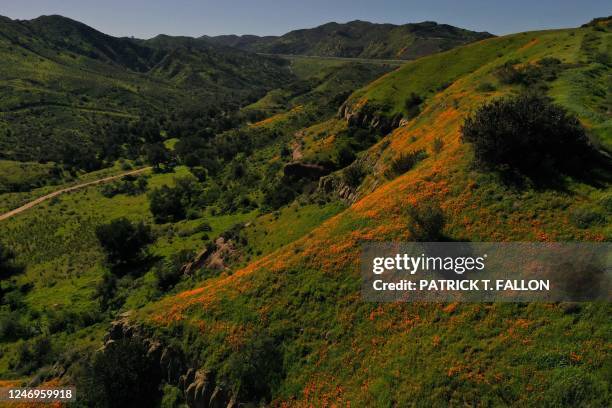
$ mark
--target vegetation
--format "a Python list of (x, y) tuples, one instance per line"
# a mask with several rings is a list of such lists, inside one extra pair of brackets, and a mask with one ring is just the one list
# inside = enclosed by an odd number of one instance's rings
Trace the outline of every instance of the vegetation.
[(101, 194), (107, 198), (111, 198), (118, 194), (135, 195), (143, 194), (147, 189), (147, 184), (148, 182), (146, 176), (139, 176), (137, 177), (128, 175), (123, 177), (121, 180), (107, 184), (105, 184), (100, 188)]
[(445, 225), (445, 216), (439, 204), (434, 202), (424, 202), (407, 208), (407, 213), (409, 218), (408, 229), (411, 239), (418, 242), (434, 242), (444, 240), (443, 230)]
[(9, 249), (4, 247), (0, 243), (0, 279), (6, 279), (14, 274), (20, 270), (18, 269), (14, 263), (15, 254)]
[(396, 158), (392, 160), (388, 169), (385, 174), (387, 178), (392, 179), (396, 177), (405, 173), (410, 170), (420, 161), (426, 158), (428, 156), (424, 150), (416, 150), (406, 153), (402, 153)]
[(280, 37), (267, 36), (265, 37), (228, 35), (204, 38), (211, 43), (235, 47), (249, 51), (277, 54), (382, 59), (413, 59), (475, 41), (492, 37), (488, 32), (475, 32), (433, 22), (400, 25), (384, 24), (375, 24), (358, 20), (342, 24), (330, 23), (310, 29), (292, 31)]
[(550, 177), (559, 171), (575, 174), (585, 169), (584, 163), (592, 153), (586, 133), (579, 121), (564, 109), (553, 104), (547, 99), (541, 96), (529, 93), (510, 98), (496, 100), (481, 107), (471, 117), (467, 118), (462, 128), (462, 139), (473, 146), (476, 160), (479, 165), (502, 169), (514, 170), (535, 178), (543, 176)]
[(147, 350), (141, 342), (126, 340), (119, 340), (107, 348), (103, 353), (96, 353), (91, 362), (85, 364), (79, 371), (78, 380), (81, 391), (78, 395), (80, 404), (91, 407), (104, 407), (113, 406), (118, 407), (151, 406), (159, 399), (159, 393), (158, 386), (161, 376), (158, 365), (147, 356)]
[(120, 218), (114, 220), (107, 224), (101, 225), (96, 228), (96, 235), (101, 245), (106, 252), (108, 261), (111, 265), (116, 266), (124, 264), (132, 264), (142, 260), (143, 256), (142, 251), (147, 244), (151, 243), (153, 239), (149, 228), (142, 222), (135, 224), (124, 218)]
[[(381, 241), (607, 241), (611, 238), (609, 165), (579, 175), (557, 156), (563, 149), (551, 138), (534, 142), (540, 153), (557, 152), (544, 170), (562, 174), (563, 185), (505, 184), (495, 163), (474, 167), (476, 142), (462, 143), (462, 126), (471, 120), (477, 135), (524, 128), (536, 135), (540, 124), (518, 124), (513, 113), (541, 122), (556, 135), (588, 137), (603, 150), (611, 139), (606, 98), (608, 70), (604, 56), (611, 37), (605, 22), (578, 29), (525, 33), (490, 39), (408, 62), (398, 68), (384, 61), (355, 62), (332, 58), (290, 57), (283, 61), (210, 46), (203, 40), (161, 36), (147, 41), (103, 37), (79, 25), (88, 35), (81, 39), (69, 21), (53, 24), (54, 18), (39, 23), (2, 21), (0, 30), (15, 41), (0, 40), (0, 52), (9, 57), (0, 68), (24, 82), (3, 82), (7, 90), (0, 99), (0, 152), (13, 160), (0, 162), (6, 192), (0, 195), (0, 206), (8, 210), (54, 190), (150, 164), (158, 168), (149, 174), (62, 194), (0, 223), (1, 254), (10, 276), (0, 282), (0, 374), (14, 383), (57, 381), (78, 386), (81, 406), (185, 405), (184, 383), (160, 373), (157, 353), (134, 339), (105, 342), (110, 322), (120, 314), (151, 340), (181, 356), (176, 376), (203, 369), (240, 404), (410, 406), (417, 400), (429, 405), (609, 406), (610, 305), (605, 303), (556, 304), (370, 303), (360, 301), (361, 283), (358, 264), (361, 243)], [(46, 151), (22, 137), (35, 123), (43, 129), (65, 130)], [(514, 71), (529, 67), (529, 84), (501, 81), (498, 70), (509, 60)], [(489, 129), (476, 119), (495, 108), (508, 127)], [(58, 103), (16, 108), (20, 102), (39, 102), (24, 89)], [(526, 111), (531, 102), (550, 114), (545, 118)], [(75, 139), (76, 150), (68, 155), (62, 142)], [(512, 153), (507, 156), (518, 171), (525, 172)], [(540, 96), (522, 95), (524, 88), (536, 89)], [(38, 163), (48, 152), (54, 162)], [(77, 93), (89, 99), (78, 105)], [(21, 44), (32, 36), (39, 42)]]

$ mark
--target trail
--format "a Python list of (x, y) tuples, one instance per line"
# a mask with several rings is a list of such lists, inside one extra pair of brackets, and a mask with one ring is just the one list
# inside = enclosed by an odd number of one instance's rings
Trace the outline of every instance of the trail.
[(129, 175), (139, 174), (151, 169), (151, 167), (146, 167), (140, 169), (134, 170), (120, 174), (103, 178), (96, 180), (76, 185), (58, 190), (31, 201), (20, 207), (0, 215), (0, 221), (7, 219), (33, 207), (47, 200), (65, 193), (74, 191), (82, 188), (115, 180), (123, 177)]

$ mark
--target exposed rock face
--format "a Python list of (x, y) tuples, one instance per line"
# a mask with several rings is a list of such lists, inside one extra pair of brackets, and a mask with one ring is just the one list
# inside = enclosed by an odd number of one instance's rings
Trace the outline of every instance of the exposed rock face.
[[(206, 408), (212, 406), (212, 398), (216, 388), (213, 382), (212, 382), (208, 373), (202, 370), (194, 371), (192, 370), (188, 372), (183, 385), (186, 400), (190, 407), (199, 408)], [(222, 406), (227, 407), (229, 402)]]
[[(352, 186), (347, 183), (342, 173), (344, 169), (333, 173), (321, 178), (318, 184), (317, 191), (326, 195), (334, 195), (338, 197), (346, 203), (350, 205), (357, 201), (365, 193), (373, 191), (379, 185), (379, 181), (366, 179), (360, 186)], [(376, 152), (370, 151), (360, 157), (352, 164), (349, 167), (355, 166), (361, 169), (364, 174), (370, 174), (376, 164), (381, 152)]]
[(141, 325), (131, 323), (129, 313), (125, 313), (112, 323), (111, 327), (105, 338), (105, 346), (98, 352), (103, 352), (114, 343), (119, 340), (127, 338), (142, 342), (148, 349), (147, 357), (158, 363), (164, 380), (170, 384), (177, 386), (183, 393), (188, 406), (194, 408), (228, 408), (242, 405), (227, 387), (223, 384), (216, 382), (212, 373), (191, 367), (186, 364), (184, 356), (181, 351), (168, 347), (163, 346), (160, 341), (149, 337)]
[(188, 276), (197, 270), (203, 267), (216, 270), (223, 270), (227, 268), (228, 261), (236, 256), (237, 251), (233, 242), (222, 237), (218, 237), (215, 241), (213, 245), (208, 246), (203, 250), (197, 254), (195, 258), (182, 267), (182, 272)]
[(334, 194), (344, 201), (348, 203), (352, 203), (356, 200), (357, 196), (356, 189), (351, 187), (337, 174), (332, 174), (327, 176), (323, 177), (319, 180), (318, 190), (323, 192), (327, 194)]
[(368, 107), (368, 105), (356, 107), (348, 100), (342, 104), (338, 111), (338, 118), (346, 120), (349, 126), (354, 126), (376, 130), (383, 134), (388, 133), (400, 126), (404, 118), (399, 114), (389, 117), (377, 112), (370, 112), (372, 109)]

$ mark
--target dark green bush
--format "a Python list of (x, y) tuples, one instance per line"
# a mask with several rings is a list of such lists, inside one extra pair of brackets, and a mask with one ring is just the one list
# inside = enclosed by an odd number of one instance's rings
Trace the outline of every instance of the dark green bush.
[(444, 146), (444, 142), (443, 141), (440, 137), (436, 137), (433, 142), (432, 145), (432, 151), (436, 154), (440, 153)]
[(150, 228), (142, 222), (134, 223), (125, 218), (118, 218), (107, 224), (100, 225), (96, 229), (96, 235), (101, 245), (106, 253), (108, 262), (114, 266), (122, 264), (130, 264), (138, 261), (142, 259), (143, 254), (142, 252), (146, 245), (150, 244), (153, 240), (152, 234)]
[(532, 64), (531, 63), (520, 65), (520, 61), (512, 60), (507, 62), (495, 70), (495, 74), (501, 83), (513, 85), (519, 85), (530, 86), (545, 81), (551, 81), (556, 79), (562, 67), (561, 61), (555, 58), (544, 58)]
[(579, 208), (570, 213), (570, 219), (575, 226), (585, 229), (590, 227), (594, 225), (599, 225), (605, 223), (606, 217), (600, 212), (594, 209), (586, 208)]
[(421, 104), (425, 101), (422, 97), (413, 92), (412, 92), (406, 100), (405, 103), (405, 109), (407, 118), (410, 119), (416, 117), (420, 113), (421, 109)]
[(577, 119), (569, 114), (562, 108), (551, 103), (549, 99), (538, 95), (524, 93), (514, 97), (499, 99), (482, 106), (471, 116), (466, 119), (461, 129), (462, 140), (473, 145), (476, 163), (483, 168), (509, 169), (526, 175), (539, 177), (560, 171), (571, 173), (578, 172), (584, 168), (585, 159), (592, 151), (585, 132)]
[(496, 90), (496, 87), (492, 84), (488, 82), (486, 82), (478, 85), (476, 89), (480, 92), (492, 92)]
[(273, 338), (264, 334), (258, 334), (245, 343), (242, 349), (230, 355), (221, 376), (231, 385), (241, 398), (252, 401), (271, 400), (271, 390), (281, 381), (283, 374), (283, 359), (278, 346)]
[(342, 173), (343, 179), (347, 185), (354, 188), (359, 186), (364, 178), (365, 177), (365, 173), (362, 167), (357, 165), (351, 165), (345, 169)]
[(156, 223), (160, 223), (173, 222), (185, 219), (186, 215), (186, 208), (184, 204), (176, 194), (176, 189), (164, 185), (159, 188), (153, 190), (149, 195), (150, 209)]
[(17, 349), (15, 354), (9, 364), (11, 368), (25, 374), (30, 374), (35, 370), (43, 366), (52, 362), (54, 358), (52, 346), (51, 342), (47, 336), (40, 336), (31, 340), (21, 341), (17, 344)]
[(186, 218), (188, 213), (196, 214), (195, 208), (202, 193), (201, 186), (195, 177), (190, 176), (180, 177), (175, 178), (175, 186), (171, 187), (164, 185), (159, 188), (153, 190), (149, 195), (150, 210), (156, 223), (175, 222)]
[(78, 382), (77, 387), (82, 391), (78, 393), (78, 398), (82, 398), (83, 406), (94, 407), (152, 407), (157, 405), (161, 397), (159, 389), (161, 378), (158, 362), (147, 356), (147, 347), (141, 342), (129, 339), (120, 339), (106, 346), (104, 350), (95, 354), (91, 362), (85, 364), (76, 377)]
[(412, 240), (420, 242), (434, 242), (443, 239), (443, 230), (446, 223), (444, 213), (437, 202), (421, 202), (407, 209), (407, 213), (409, 218), (408, 227)]
[(403, 153), (392, 161), (389, 168), (385, 173), (386, 177), (390, 179), (394, 178), (400, 175), (405, 173), (413, 168), (419, 161), (423, 160), (427, 157), (427, 153), (421, 149), (407, 153)]
[(15, 257), (14, 253), (0, 243), (0, 279), (6, 279), (22, 271), (22, 269), (16, 264), (14, 259)]
[(157, 283), (160, 290), (165, 291), (169, 289), (179, 282), (180, 279), (183, 274), (181, 267), (194, 258), (194, 255), (191, 251), (183, 250), (178, 253), (173, 255), (173, 256), (157, 265), (154, 269), (155, 276), (157, 277)]
[(124, 194), (132, 196), (143, 194), (147, 190), (148, 181), (145, 176), (133, 177), (135, 176), (124, 176), (121, 180), (100, 186), (100, 193), (107, 198), (111, 198), (119, 194)]

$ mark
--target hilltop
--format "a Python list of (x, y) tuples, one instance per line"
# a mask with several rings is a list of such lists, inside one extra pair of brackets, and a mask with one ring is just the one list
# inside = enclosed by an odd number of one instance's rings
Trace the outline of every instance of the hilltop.
[(313, 28), (292, 31), (279, 37), (271, 36), (260, 37), (251, 35), (238, 36), (230, 35), (202, 38), (212, 43), (224, 45), (259, 53), (322, 56), (379, 59), (401, 59), (410, 60), (434, 53), (447, 50), (460, 45), (492, 37), (491, 33), (470, 31), (445, 24), (439, 24), (435, 22), (425, 22), (400, 25), (372, 23), (356, 20), (342, 24), (332, 22)]

